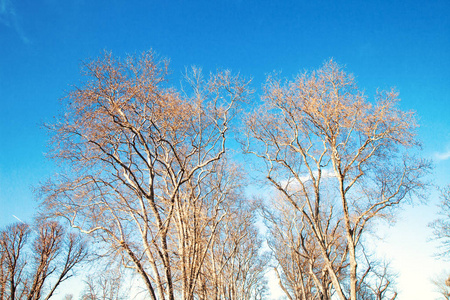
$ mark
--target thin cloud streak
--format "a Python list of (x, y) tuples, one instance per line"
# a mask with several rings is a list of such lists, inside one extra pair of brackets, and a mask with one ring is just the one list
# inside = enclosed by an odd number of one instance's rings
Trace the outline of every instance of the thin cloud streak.
[(12, 215), (13, 217), (22, 223), (26, 223), (21, 220), (21, 219), (14, 215)]
[(17, 15), (11, 0), (0, 0), (0, 23), (6, 26), (11, 28), (18, 34), (20, 38), (24, 43), (29, 44), (30, 42), (29, 38), (27, 37), (20, 24), (19, 19)]

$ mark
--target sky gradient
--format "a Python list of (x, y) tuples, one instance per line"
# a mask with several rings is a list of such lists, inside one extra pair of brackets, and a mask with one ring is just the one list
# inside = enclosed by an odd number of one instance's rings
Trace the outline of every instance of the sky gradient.
[[(354, 74), (359, 86), (371, 97), (378, 88), (387, 89), (394, 87), (399, 91), (402, 109), (416, 111), (419, 118), (419, 138), (423, 143), (423, 156), (434, 160), (435, 169), (430, 179), (442, 186), (450, 183), (450, 1), (274, 1), (260, 0), (158, 1), (16, 0), (0, 0), (0, 227), (16, 221), (14, 216), (29, 222), (37, 204), (31, 189), (54, 173), (54, 165), (45, 158), (48, 138), (41, 124), (52, 120), (60, 111), (59, 99), (81, 80), (79, 70), (82, 62), (98, 56), (105, 50), (122, 57), (152, 49), (159, 55), (170, 59), (171, 78), (176, 85), (185, 68), (194, 65), (202, 67), (205, 72), (226, 68), (253, 79), (253, 86), (259, 93), (266, 74), (276, 71), (289, 79), (306, 69), (312, 70), (320, 67), (323, 62), (331, 58), (346, 66), (347, 72)], [(386, 239), (376, 246), (392, 261), (399, 274), (400, 300), (434, 299), (429, 278), (446, 268), (450, 270), (449, 262), (437, 261), (431, 255), (436, 252), (436, 244), (427, 241), (432, 232), (426, 225), (436, 217), (436, 191), (430, 191), (429, 203), (405, 207), (399, 214), (399, 222), (392, 227), (382, 225), (378, 233)]]

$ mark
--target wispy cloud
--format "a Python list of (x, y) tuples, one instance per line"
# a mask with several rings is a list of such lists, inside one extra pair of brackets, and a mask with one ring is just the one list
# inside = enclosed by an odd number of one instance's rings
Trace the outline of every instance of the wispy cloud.
[(11, 0), (0, 0), (0, 24), (4, 24), (2, 25), (9, 27), (17, 33), (22, 41), (25, 43), (30, 43), (30, 41), (28, 37), (27, 37), (20, 24), (18, 15), (17, 15), (13, 4)]
[(444, 152), (436, 152), (434, 155), (435, 159), (439, 161), (446, 160), (450, 158), (450, 149)]

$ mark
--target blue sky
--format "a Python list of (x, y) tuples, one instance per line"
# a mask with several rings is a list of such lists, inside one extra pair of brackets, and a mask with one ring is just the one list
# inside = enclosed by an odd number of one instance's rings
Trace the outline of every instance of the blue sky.
[[(185, 67), (196, 65), (208, 72), (221, 68), (227, 68), (253, 79), (253, 87), (259, 89), (267, 73), (278, 70), (289, 79), (301, 70), (318, 68), (326, 59), (333, 58), (356, 76), (359, 85), (370, 96), (379, 88), (386, 89), (394, 85), (400, 92), (402, 108), (416, 110), (421, 126), (418, 137), (423, 141), (423, 155), (435, 160), (434, 181), (439, 185), (450, 184), (450, 1), (261, 1), (251, 0), (159, 1), (15, 0), (0, 0), (0, 226), (16, 221), (13, 215), (29, 221), (36, 205), (31, 188), (52, 175), (54, 165), (45, 159), (47, 136), (39, 124), (50, 121), (60, 110), (58, 99), (80, 80), (79, 68), (82, 61), (98, 56), (105, 49), (119, 56), (151, 49), (171, 61), (172, 78), (177, 82)], [(430, 233), (425, 225), (434, 218), (436, 197), (431, 191), (430, 205), (416, 205), (402, 210), (398, 225), (386, 230), (386, 255), (399, 261), (399, 285), (403, 292), (400, 299), (430, 299), (429, 293), (432, 288), (424, 280), (433, 272), (435, 260), (430, 258), (435, 245), (426, 241)], [(414, 259), (432, 270), (425, 271), (408, 269)], [(410, 278), (423, 279), (421, 283), (415, 285)], [(450, 268), (440, 261), (435, 266)]]

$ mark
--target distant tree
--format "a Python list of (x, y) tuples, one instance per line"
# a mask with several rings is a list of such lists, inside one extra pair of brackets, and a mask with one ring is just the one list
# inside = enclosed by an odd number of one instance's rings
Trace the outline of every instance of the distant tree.
[(365, 271), (358, 285), (358, 299), (375, 300), (392, 300), (396, 299), (398, 294), (395, 286), (396, 274), (391, 271), (389, 267), (389, 263), (385, 261), (367, 260), (365, 266)]
[(450, 277), (447, 272), (446, 274), (445, 272), (435, 278), (431, 280), (435, 287), (437, 292), (441, 295), (444, 300), (450, 300)]
[(248, 83), (226, 71), (213, 74), (205, 80), (197, 68), (187, 75), (181, 92), (167, 84), (167, 61), (156, 59), (153, 53), (149, 52), (139, 56), (131, 56), (124, 60), (116, 59), (110, 54), (86, 64), (83, 71), (86, 78), (84, 85), (73, 90), (66, 98), (64, 115), (49, 128), (53, 136), (52, 157), (64, 166), (65, 173), (42, 187), (44, 211), (47, 217), (63, 217), (82, 232), (88, 234), (120, 256), (125, 267), (134, 270), (141, 278), (151, 299), (195, 299), (202, 269), (211, 249), (220, 225), (227, 218), (228, 208), (232, 204), (229, 195), (240, 188), (241, 183), (233, 179), (225, 154), (228, 132), (239, 102), (245, 100), (249, 93)]
[[(123, 271), (120, 265), (108, 264), (108, 268), (101, 267), (97, 269), (97, 271), (92, 274), (89, 274), (85, 282), (85, 287), (81, 295), (81, 300), (115, 300), (128, 299), (124, 287), (124, 283), (126, 279), (123, 273)], [(99, 263), (103, 263), (105, 261), (99, 260), (94, 265)], [(130, 294), (128, 291), (128, 296)]]
[(450, 253), (450, 185), (449, 185), (440, 191), (440, 197), (441, 201), (439, 205), (439, 218), (430, 224), (430, 227), (433, 228), (434, 238), (440, 242), (440, 255), (444, 257), (449, 257)]
[[(303, 216), (297, 210), (293, 210), (282, 194), (276, 194), (267, 204), (263, 209), (263, 213), (268, 229), (268, 245), (272, 251), (276, 264), (273, 268), (278, 278), (280, 286), (290, 300), (296, 299), (300, 300), (309, 299), (331, 299), (333, 291), (328, 271), (321, 257), (320, 250), (313, 237), (307, 229)], [(348, 263), (346, 259), (345, 250), (343, 241), (342, 228), (333, 228), (330, 232), (329, 238), (335, 248), (335, 253), (338, 255), (333, 259), (334, 269), (339, 271), (339, 279), (343, 278), (344, 273)]]
[(255, 225), (256, 210), (254, 203), (250, 204), (247, 200), (240, 195), (236, 195), (235, 202), (237, 205), (230, 206), (226, 218), (217, 229), (218, 233), (212, 243), (211, 250), (201, 271), (199, 299), (205, 300), (212, 299), (247, 300), (256, 300), (263, 299), (267, 293), (267, 281), (265, 277), (267, 270), (267, 265), (270, 258), (268, 253), (262, 253), (261, 246), (262, 240), (259, 236), (258, 229)]
[[(317, 71), (300, 75), (292, 81), (286, 82), (270, 76), (264, 89), (262, 107), (251, 113), (247, 119), (248, 139), (244, 150), (259, 157), (265, 164), (265, 177), (283, 196), (286, 202), (297, 215), (300, 229), (307, 232), (317, 250), (323, 265), (331, 281), (335, 296), (341, 299), (357, 300), (358, 286), (365, 271), (357, 267), (361, 256), (361, 239), (373, 220), (394, 216), (393, 209), (405, 200), (419, 193), (426, 187), (423, 178), (430, 168), (428, 161), (416, 158), (413, 154), (418, 143), (415, 137), (416, 121), (412, 112), (403, 112), (397, 108), (398, 94), (394, 91), (383, 91), (377, 93), (374, 103), (368, 102), (366, 96), (358, 89), (352, 76), (347, 74), (334, 61), (330, 61)], [(336, 259), (349, 261), (342, 280), (342, 264), (335, 264)], [(336, 247), (335, 230), (342, 235), (342, 246)]]
[(27, 242), (29, 234), (29, 226), (25, 224), (19, 223), (20, 224), (9, 225), (6, 229), (1, 231), (0, 235), (1, 271), (1, 284), (2, 282), (0, 297), (1, 300), (6, 299), (20, 299), (25, 296), (29, 285), (29, 279), (23, 277), (25, 272), (26, 261), (23, 256), (24, 248)]
[(52, 297), (60, 284), (72, 276), (74, 268), (86, 258), (87, 254), (86, 246), (79, 236), (66, 232), (61, 225), (55, 222), (44, 222), (31, 228), (28, 224), (21, 223), (10, 225), (0, 232), (0, 300), (7, 299), (11, 300), (18, 299), (48, 299)]

